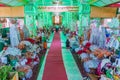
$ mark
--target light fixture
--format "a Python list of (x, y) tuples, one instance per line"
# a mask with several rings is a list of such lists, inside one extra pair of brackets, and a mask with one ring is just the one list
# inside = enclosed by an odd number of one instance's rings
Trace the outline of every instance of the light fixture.
[(54, 0), (53, 3), (53, 5), (61, 5), (62, 3), (62, 1), (60, 0)]

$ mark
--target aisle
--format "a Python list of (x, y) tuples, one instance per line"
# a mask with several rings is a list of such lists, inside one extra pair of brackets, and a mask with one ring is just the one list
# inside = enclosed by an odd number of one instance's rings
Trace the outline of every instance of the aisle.
[(66, 36), (63, 36), (65, 35), (61, 32), (60, 34), (62, 43), (62, 48), (63, 46), (62, 50), (62, 54), (65, 68), (68, 79), (69, 80), (83, 80), (81, 73), (79, 70), (79, 69), (74, 59), (72, 54), (69, 49), (66, 49), (65, 46)]
[(55, 33), (53, 41), (50, 47), (50, 49), (47, 56), (46, 60), (45, 67), (43, 75), (42, 80), (67, 80), (67, 76), (65, 70), (62, 58), (62, 53), (61, 55), (62, 51), (61, 52), (62, 48), (61, 50), (60, 34), (59, 33)]
[[(56, 34), (51, 36), (52, 37), (51, 39), (52, 44), (50, 43), (49, 43), (47, 52), (45, 56), (44, 63), (43, 61), (42, 68), (40, 70), (37, 80), (83, 80), (80, 72), (72, 55), (69, 49), (68, 51), (65, 47), (65, 44), (66, 38), (62, 33), (58, 34), (60, 33), (54, 33)], [(60, 41), (60, 37), (61, 39), (61, 44)], [(61, 48), (62, 46), (62, 50)], [(54, 36), (54, 39), (53, 37)]]
[(42, 65), (39, 71), (39, 73), (37, 79), (38, 80), (42, 80), (43, 75), (44, 71), (45, 64), (46, 62), (46, 58), (48, 54), (49, 49), (53, 40), (54, 34), (55, 33), (51, 33), (49, 39), (48, 43), (47, 44), (48, 49), (47, 49), (43, 62), (41, 63)]

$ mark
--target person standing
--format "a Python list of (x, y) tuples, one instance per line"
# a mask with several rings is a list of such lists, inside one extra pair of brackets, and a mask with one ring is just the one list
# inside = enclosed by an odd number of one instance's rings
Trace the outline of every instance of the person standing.
[(56, 26), (56, 32), (60, 31), (59, 30), (59, 26)]
[(20, 40), (18, 34), (19, 32), (16, 25), (16, 20), (11, 19), (13, 20), (11, 20), (10, 33), (10, 42), (12, 47), (14, 47), (18, 46)]

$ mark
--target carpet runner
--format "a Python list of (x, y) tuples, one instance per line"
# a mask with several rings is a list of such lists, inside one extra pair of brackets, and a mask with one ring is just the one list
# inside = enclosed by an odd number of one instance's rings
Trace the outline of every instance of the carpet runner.
[(62, 52), (61, 49), (62, 51), (61, 47), (60, 34), (59, 33), (55, 33), (53, 41), (50, 47), (50, 49), (47, 56), (45, 66), (43, 75), (42, 80), (68, 80), (67, 77), (63, 62), (62, 56)]
[(81, 73), (79, 70), (79, 69), (76, 63), (70, 50), (65, 48), (66, 35), (65, 37), (64, 34), (62, 32), (60, 33), (61, 39), (62, 43), (63, 41), (62, 46), (62, 55), (63, 59), (66, 72), (68, 80), (83, 80)]
[(48, 54), (49, 50), (50, 47), (53, 40), (54, 34), (55, 33), (51, 33), (51, 36), (50, 34), (49, 39), (47, 45), (48, 48), (45, 54), (45, 56), (43, 62), (40, 64), (42, 64), (40, 69), (39, 72), (37, 79), (38, 80), (42, 80), (43, 75), (44, 71), (45, 64), (46, 62), (46, 58)]

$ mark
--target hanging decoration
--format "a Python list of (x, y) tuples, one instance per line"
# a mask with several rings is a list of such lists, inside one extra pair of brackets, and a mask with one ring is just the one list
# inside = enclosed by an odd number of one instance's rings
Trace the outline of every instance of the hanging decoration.
[(117, 18), (113, 18), (111, 22), (107, 24), (112, 28), (118, 28), (120, 23), (119, 24), (119, 19)]
[(25, 10), (25, 14), (33, 15), (37, 14), (37, 10), (34, 4), (27, 4), (27, 6), (26, 4), (24, 8)]
[(90, 5), (88, 4), (80, 4), (79, 7), (79, 14), (90, 14)]
[(78, 35), (81, 36), (83, 35), (83, 32), (85, 28), (89, 27), (90, 21), (90, 5), (88, 4), (80, 4), (79, 7), (79, 22), (80, 22), (78, 26)]
[(85, 13), (82, 17), (82, 26), (84, 27), (88, 27), (89, 25), (89, 15), (87, 13), (85, 16)]
[(35, 20), (35, 16), (31, 15), (26, 15), (26, 22), (27, 24), (26, 25), (29, 30), (31, 37), (35, 37), (36, 35), (36, 29)]
[(39, 6), (38, 9), (39, 11), (50, 12), (76, 12), (80, 9), (79, 8), (78, 6)]

